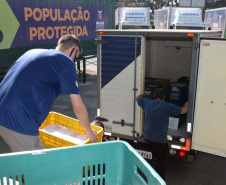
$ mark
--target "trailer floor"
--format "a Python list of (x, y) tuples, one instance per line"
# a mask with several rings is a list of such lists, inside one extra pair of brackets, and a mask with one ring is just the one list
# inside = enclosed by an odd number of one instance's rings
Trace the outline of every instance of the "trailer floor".
[(168, 135), (180, 137), (185, 137), (186, 128), (186, 124), (183, 124), (181, 127), (176, 130), (172, 129), (168, 129)]

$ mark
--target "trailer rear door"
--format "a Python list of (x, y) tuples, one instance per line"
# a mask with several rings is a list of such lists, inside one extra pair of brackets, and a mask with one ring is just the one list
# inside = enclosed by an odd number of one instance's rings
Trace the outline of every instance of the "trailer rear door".
[(193, 136), (192, 141), (192, 149), (209, 153), (221, 156), (226, 157), (226, 143), (225, 145), (226, 137), (226, 51), (226, 40), (205, 40), (200, 41), (200, 53), (198, 75), (197, 86), (196, 99), (194, 119)]
[(141, 111), (136, 102), (135, 97), (141, 92), (144, 85), (142, 82), (144, 77), (143, 72), (144, 69), (142, 60), (142, 56), (141, 52), (146, 50), (144, 49), (141, 50), (142, 43), (140, 43), (145, 41), (142, 37), (130, 36), (101, 36), (101, 45), (97, 47), (100, 48), (100, 56), (99, 61), (100, 61), (98, 78), (99, 76), (99, 89), (100, 93), (99, 96), (100, 116), (106, 118), (108, 121), (104, 123), (105, 125), (105, 131), (119, 135), (137, 137), (142, 132), (142, 128)]

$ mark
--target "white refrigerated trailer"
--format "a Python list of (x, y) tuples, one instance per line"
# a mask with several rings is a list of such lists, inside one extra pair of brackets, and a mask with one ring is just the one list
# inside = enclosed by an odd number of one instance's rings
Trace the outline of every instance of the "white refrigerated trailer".
[(146, 7), (119, 7), (121, 8), (117, 8), (115, 12), (115, 23), (116, 29), (149, 29), (150, 27), (150, 8)]
[(205, 24), (202, 19), (202, 8), (188, 7), (165, 7), (167, 8), (158, 9), (154, 11), (154, 17), (155, 29), (182, 29), (205, 30)]
[(109, 133), (113, 137), (117, 137), (122, 140), (126, 140), (136, 148), (145, 158), (152, 158), (148, 150), (143, 135), (144, 112), (138, 105), (134, 98), (145, 90), (145, 78), (150, 78), (169, 79), (172, 83), (183, 76), (189, 77), (188, 90), (188, 111), (185, 119), (185, 123), (180, 128), (174, 129), (168, 129), (169, 160), (189, 161), (194, 159), (193, 151), (201, 151), (220, 156), (226, 157), (226, 147), (225, 143), (226, 137), (226, 87), (225, 83), (226, 79), (226, 40), (220, 39), (221, 31), (195, 30), (97, 30), (97, 42), (98, 80), (98, 112), (97, 118), (105, 118), (105, 131)]

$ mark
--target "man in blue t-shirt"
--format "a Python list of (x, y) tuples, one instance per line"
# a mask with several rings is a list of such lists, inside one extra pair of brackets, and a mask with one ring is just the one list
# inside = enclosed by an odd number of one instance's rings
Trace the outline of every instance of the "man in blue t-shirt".
[(185, 103), (183, 107), (179, 107), (171, 103), (165, 102), (164, 103), (165, 97), (165, 93), (163, 89), (156, 89), (154, 95), (154, 100), (151, 100), (147, 98), (145, 98), (148, 94), (144, 93), (136, 97), (136, 101), (138, 101), (138, 105), (142, 107), (144, 111), (145, 115), (144, 128), (144, 136), (146, 140), (150, 145), (150, 147), (154, 157), (157, 159), (156, 170), (156, 171), (165, 181), (165, 173), (166, 169), (165, 160), (167, 152), (168, 147), (167, 140), (167, 134), (169, 121), (169, 117), (171, 116), (175, 116), (181, 114), (186, 114), (188, 109), (188, 103)]
[(55, 99), (61, 94), (69, 94), (70, 96), (74, 112), (82, 124), (91, 142), (96, 142), (97, 138), (96, 132), (91, 129), (86, 108), (80, 96), (77, 80), (76, 66), (73, 60), (78, 57), (81, 52), (81, 47), (79, 39), (73, 35), (69, 34), (61, 37), (55, 49), (48, 50), (46, 49), (33, 49), (28, 51), (19, 58), (9, 69), (3, 80), (0, 84), (0, 134), (13, 151), (14, 152), (39, 149), (43, 149), (43, 146), (40, 140), (38, 132), (40, 126), (47, 116), (52, 106)]

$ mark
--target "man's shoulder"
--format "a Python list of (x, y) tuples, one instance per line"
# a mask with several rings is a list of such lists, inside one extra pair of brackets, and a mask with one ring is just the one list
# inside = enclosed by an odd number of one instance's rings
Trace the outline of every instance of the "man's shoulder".
[(164, 102), (166, 106), (167, 108), (168, 106), (168, 109), (172, 111), (173, 110), (177, 110), (181, 111), (182, 107), (181, 107), (170, 102)]
[(42, 55), (42, 54), (45, 55), (45, 54), (50, 56), (54, 55), (53, 56), (55, 55), (68, 57), (66, 55), (59, 51), (54, 49), (46, 49), (40, 48), (36, 48), (34, 49), (29, 50), (25, 53), (36, 53)]
[(62, 62), (62, 60), (66, 62), (67, 60), (67, 63), (74, 64), (74, 62), (70, 57), (63, 53), (57, 50), (53, 49), (49, 51), (52, 53), (51, 54), (55, 56), (56, 58), (57, 56), (57, 59), (61, 60)]
[(25, 53), (42, 53), (50, 51), (51, 50), (40, 48), (36, 48), (34, 49), (29, 50)]
[(167, 102), (162, 102), (170, 106), (173, 106), (178, 107), (180, 106), (173, 104), (175, 103)]
[(137, 99), (142, 99), (146, 101), (153, 101), (149, 98), (145, 97), (140, 97)]
[(24, 57), (28, 57), (32, 56), (39, 60), (43, 59), (44, 56), (45, 58), (49, 56), (53, 56), (57, 54), (54, 49), (47, 49), (37, 48), (35, 49), (28, 50), (27, 52), (24, 52), (26, 53), (22, 56)]
[(72, 59), (63, 53), (57, 50), (53, 49), (36, 49), (36, 52), (40, 52), (41, 57), (42, 56), (46, 56), (51, 58), (50, 59), (52, 58), (54, 61), (54, 63), (60, 62), (60, 63), (64, 62), (69, 65), (72, 63), (74, 64), (75, 63), (71, 60)]
[(140, 101), (147, 103), (152, 101), (154, 101), (146, 97), (145, 98), (141, 97), (139, 97), (138, 100), (138, 102), (142, 102)]

